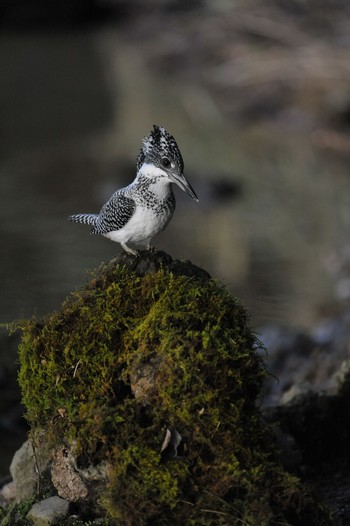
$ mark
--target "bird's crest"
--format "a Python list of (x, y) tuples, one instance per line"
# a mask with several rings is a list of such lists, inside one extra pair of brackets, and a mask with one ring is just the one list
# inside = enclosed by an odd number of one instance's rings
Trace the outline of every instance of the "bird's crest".
[(143, 142), (137, 161), (137, 170), (138, 172), (144, 162), (148, 158), (151, 162), (156, 158), (164, 157), (165, 156), (176, 163), (179, 167), (181, 172), (183, 172), (184, 166), (183, 160), (177, 144), (173, 136), (171, 135), (162, 127), (154, 125), (152, 130), (148, 136), (143, 139), (142, 144)]

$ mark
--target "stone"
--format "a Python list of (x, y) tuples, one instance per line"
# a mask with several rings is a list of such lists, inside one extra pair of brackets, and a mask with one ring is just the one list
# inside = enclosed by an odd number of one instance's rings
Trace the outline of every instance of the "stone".
[(59, 525), (64, 518), (68, 515), (69, 507), (69, 502), (57, 496), (53, 496), (48, 498), (33, 505), (27, 515), (28, 521), (34, 526), (48, 526)]
[(103, 461), (97, 465), (89, 465), (84, 469), (78, 469), (78, 472), (84, 481), (89, 482), (107, 482), (110, 470), (110, 465), (107, 461)]
[(133, 369), (130, 375), (130, 384), (133, 395), (138, 401), (144, 405), (152, 403), (152, 397), (156, 391), (156, 382), (159, 381), (159, 376), (161, 367), (163, 360), (162, 356), (157, 355), (151, 359), (148, 363), (137, 364)]
[[(51, 471), (51, 479), (61, 497), (74, 502), (74, 512), (83, 517), (103, 514), (107, 521), (116, 519), (121, 524), (169, 524), (176, 526), (192, 523), (251, 523), (258, 524), (290, 522), (312, 526), (330, 526), (329, 515), (295, 476), (284, 471), (276, 454), (276, 442), (262, 419), (257, 403), (267, 373), (258, 341), (247, 325), (247, 313), (241, 304), (202, 270), (188, 262), (172, 260), (169, 256), (150, 251), (137, 257), (125, 256), (99, 268), (85, 287), (68, 298), (60, 311), (51, 314), (43, 320), (32, 319), (26, 325), (19, 351), (20, 368), (19, 379), (32, 432), (38, 424), (47, 430), (47, 439), (55, 448)], [(101, 480), (96, 472), (88, 480), (82, 471), (91, 462), (108, 468)]]
[(301, 397), (302, 397), (313, 391), (311, 384), (308, 382), (302, 382), (304, 383), (296, 384), (292, 385), (282, 396), (280, 400), (279, 405), (286, 405), (293, 402), (296, 398)]
[(38, 431), (34, 436), (33, 440), (29, 439), (23, 443), (20, 449), (15, 452), (10, 467), (10, 471), (16, 490), (16, 502), (21, 502), (32, 497), (38, 492), (40, 481), (40, 476), (47, 467), (51, 456), (50, 450), (41, 439), (39, 440), (38, 447), (35, 446), (37, 438), (38, 440), (42, 434), (42, 431)]
[(70, 450), (64, 447), (58, 447), (54, 453), (51, 468), (51, 479), (60, 497), (67, 499), (72, 502), (76, 502), (87, 497), (88, 493), (87, 487), (84, 483), (77, 470), (75, 464), (75, 460)]
[(16, 501), (20, 502), (34, 496), (37, 491), (39, 480), (38, 473), (36, 469), (36, 462), (33, 447), (31, 440), (27, 440), (15, 453), (10, 466), (10, 472), (16, 488)]
[(3, 486), (0, 491), (0, 506), (5, 506), (15, 500), (16, 496), (16, 488), (15, 483), (12, 481)]

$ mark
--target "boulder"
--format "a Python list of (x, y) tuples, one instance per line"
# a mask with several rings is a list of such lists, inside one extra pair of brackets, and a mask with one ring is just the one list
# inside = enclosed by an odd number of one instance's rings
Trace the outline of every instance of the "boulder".
[(302, 483), (283, 469), (276, 454), (276, 441), (270, 427), (263, 420), (256, 403), (268, 374), (262, 356), (261, 345), (249, 327), (245, 310), (237, 299), (233, 297), (204, 270), (187, 261), (174, 261), (169, 255), (159, 252), (142, 252), (139, 257), (124, 255), (99, 268), (84, 288), (67, 299), (60, 310), (42, 319), (34, 319), (25, 324), (19, 352), (20, 366), (19, 379), (32, 433), (44, 429), (41, 439), (51, 451), (51, 478), (60, 495), (75, 502), (75, 509), (92, 518), (99, 517), (124, 524), (171, 524), (175, 526), (246, 523), (259, 526), (281, 523), (322, 526), (333, 524), (329, 514)]

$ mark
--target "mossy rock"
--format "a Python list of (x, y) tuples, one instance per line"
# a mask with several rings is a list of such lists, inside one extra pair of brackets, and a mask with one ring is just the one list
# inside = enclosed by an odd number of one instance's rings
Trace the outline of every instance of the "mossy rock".
[[(55, 446), (73, 443), (78, 465), (81, 458), (87, 464), (109, 463), (107, 481), (92, 495), (107, 517), (119, 525), (203, 525), (246, 524), (260, 526), (278, 524), (318, 526), (332, 523), (328, 515), (296, 478), (285, 472), (274, 459), (273, 435), (262, 421), (256, 402), (267, 374), (259, 349), (259, 343), (248, 327), (246, 312), (239, 302), (205, 272), (189, 262), (173, 261), (167, 254), (147, 252), (136, 258), (124, 255), (99, 269), (84, 289), (73, 294), (63, 305), (61, 310), (40, 321), (34, 319), (25, 325), (19, 353), (20, 363), (19, 379), (32, 431), (46, 429), (46, 438)], [(167, 448), (163, 442), (166, 435), (171, 440)]]

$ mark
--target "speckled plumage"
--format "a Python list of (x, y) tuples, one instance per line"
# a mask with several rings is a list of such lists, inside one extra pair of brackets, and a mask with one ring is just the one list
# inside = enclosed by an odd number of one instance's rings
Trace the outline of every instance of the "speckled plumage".
[(151, 133), (143, 140), (143, 144), (137, 160), (137, 172), (135, 180), (128, 186), (116, 191), (112, 196), (103, 206), (99, 214), (78, 214), (68, 217), (72, 221), (92, 225), (92, 234), (100, 234), (114, 241), (119, 242), (126, 251), (134, 254), (138, 253), (126, 245), (132, 243), (150, 248), (151, 239), (158, 233), (165, 228), (171, 219), (175, 209), (175, 197), (170, 184), (175, 183), (194, 199), (198, 200), (194, 191), (183, 174), (184, 163), (180, 151), (174, 138), (163, 128), (155, 125)]

